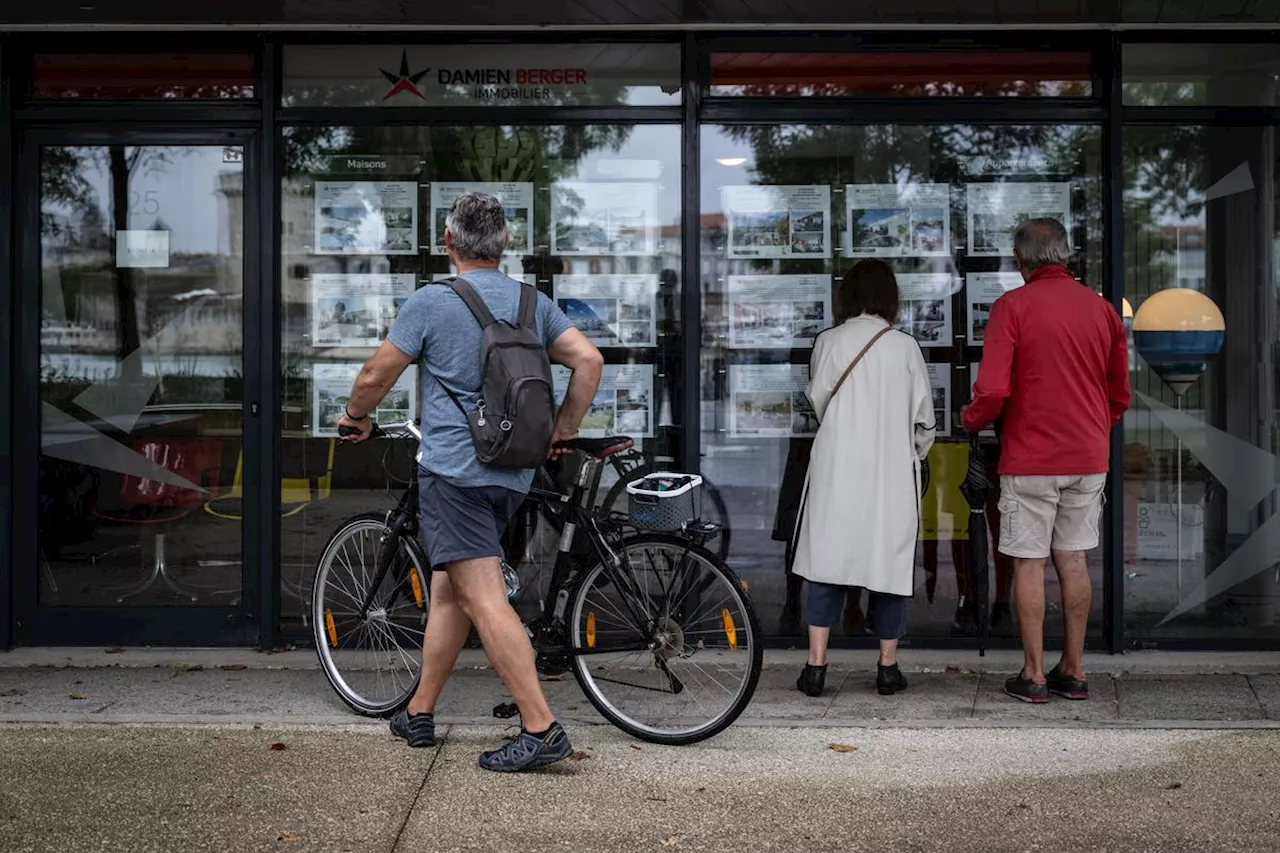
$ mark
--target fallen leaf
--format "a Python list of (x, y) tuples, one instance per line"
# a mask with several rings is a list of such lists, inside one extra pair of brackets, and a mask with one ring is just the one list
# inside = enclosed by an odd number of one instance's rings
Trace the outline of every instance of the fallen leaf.
[(666, 847), (670, 847), (677, 846), (681, 839), (677, 836), (668, 836), (661, 839), (660, 842), (661, 846)]
[(575, 705), (568, 705), (567, 707), (566, 705), (566, 710), (571, 711), (575, 711), (579, 710), (579, 706)]
[(582, 751), (574, 751), (569, 757), (570, 760), (575, 761), (580, 761), (592, 758), (592, 756)]
[(280, 842), (297, 842), (302, 840), (302, 836), (299, 832), (284, 832), (279, 835), (277, 840)]
[(1164, 787), (1165, 790), (1177, 790), (1182, 788), (1183, 784), (1179, 782), (1176, 782), (1165, 786)]
[(633, 750), (640, 751), (643, 749), (640, 745), (633, 744), (631, 745), (630, 745)]
[(287, 745), (282, 742), (275, 742), (270, 745), (270, 750), (275, 751), (283, 751), (287, 749)]
[(78, 692), (72, 691), (68, 694), (70, 699), (75, 700), (83, 700), (87, 698), (85, 694), (80, 693)]
[(117, 646), (113, 646), (105, 649), (104, 652), (107, 654), (120, 654), (124, 653), (125, 649), (121, 647)]
[(848, 753), (858, 751), (859, 746), (833, 742), (829, 744), (829, 749), (838, 753)]
[(226, 671), (243, 671), (247, 669), (247, 666), (242, 664), (230, 664), (226, 665), (222, 665), (219, 669)]

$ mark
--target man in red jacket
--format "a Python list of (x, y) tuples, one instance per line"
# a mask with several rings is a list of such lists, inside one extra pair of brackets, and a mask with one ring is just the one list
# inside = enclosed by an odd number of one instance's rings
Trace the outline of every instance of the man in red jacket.
[[(1001, 296), (992, 307), (972, 402), (961, 412), (965, 429), (974, 433), (999, 421), (1001, 494), (999, 550), (1015, 560), (1014, 597), (1024, 648), (1024, 669), (1006, 682), (1005, 693), (1026, 702), (1044, 703), (1050, 692), (1072, 699), (1088, 699), (1088, 685), (1083, 663), (1083, 646), (1092, 595), (1085, 554), (1099, 544), (1099, 520), (1109, 462), (1109, 434), (1129, 406), (1130, 392), (1126, 336), (1121, 319), (1111, 305), (1073, 277), (1066, 266), (1072, 254), (1064, 225), (1053, 219), (1033, 219), (1023, 223), (1014, 235), (1014, 256), (1026, 284)], [(1066, 626), (1064, 651), (1059, 663), (1046, 674), (1043, 666), (1044, 569), (1051, 553), (1060, 582)]]

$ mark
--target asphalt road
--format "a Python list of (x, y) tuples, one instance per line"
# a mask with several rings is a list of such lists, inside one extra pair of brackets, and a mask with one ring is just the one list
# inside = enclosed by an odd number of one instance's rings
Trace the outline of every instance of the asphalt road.
[(608, 727), (579, 726), (571, 731), (580, 758), (530, 776), (501, 776), (478, 770), (475, 757), (503, 734), (497, 726), (450, 728), (441, 749), (411, 751), (377, 727), (300, 727), (8, 725), (0, 726), (0, 831), (6, 853), (37, 851), (373, 851), (731, 851), (945, 851), (951, 853), (1052, 850), (1121, 853), (1184, 851), (1274, 852), (1280, 845), (1280, 731), (820, 728), (737, 727), (708, 743), (679, 749), (641, 744)]

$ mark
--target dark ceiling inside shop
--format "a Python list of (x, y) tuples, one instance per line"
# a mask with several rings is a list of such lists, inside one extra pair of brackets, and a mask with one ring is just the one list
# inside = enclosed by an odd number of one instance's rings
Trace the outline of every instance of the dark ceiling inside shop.
[(184, 25), (210, 26), (229, 25), (301, 28), (346, 25), (377, 27), (495, 27), (568, 26), (588, 27), (783, 24), (801, 27), (824, 25), (870, 25), (883, 26), (1033, 24), (1280, 24), (1280, 0), (860, 0), (569, 0), (473, 0), (455, 3), (442, 0), (201, 0), (179, 4), (166, 0), (43, 0), (37, 3), (0, 1), (0, 28), (39, 25), (87, 27), (95, 24)]

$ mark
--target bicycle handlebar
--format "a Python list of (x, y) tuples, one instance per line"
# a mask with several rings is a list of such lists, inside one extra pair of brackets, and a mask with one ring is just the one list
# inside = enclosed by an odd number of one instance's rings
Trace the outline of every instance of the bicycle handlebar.
[[(421, 433), (417, 425), (414, 421), (407, 420), (383, 425), (373, 422), (373, 428), (370, 434), (369, 438), (382, 438), (405, 430), (416, 439), (421, 440)], [(339, 425), (337, 430), (339, 437), (347, 438), (359, 435), (361, 432), (358, 428)]]

